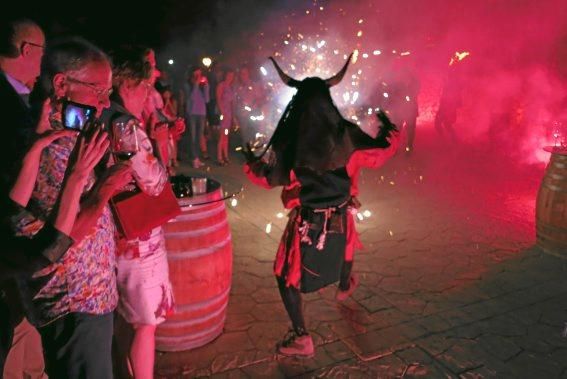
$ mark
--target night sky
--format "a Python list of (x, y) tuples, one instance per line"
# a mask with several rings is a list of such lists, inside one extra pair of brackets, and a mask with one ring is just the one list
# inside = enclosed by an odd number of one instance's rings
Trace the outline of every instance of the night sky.
[(126, 42), (133, 42), (153, 46), (158, 48), (164, 44), (167, 38), (167, 30), (173, 23), (182, 21), (176, 17), (185, 14), (183, 23), (192, 24), (212, 7), (215, 1), (184, 1), (166, 0), (156, 1), (152, 7), (141, 7), (140, 2), (130, 1), (111, 1), (107, 0), (91, 1), (34, 1), (14, 4), (16, 8), (15, 12), (22, 16), (30, 17), (39, 23), (47, 33), (48, 39), (63, 35), (80, 35), (105, 48), (111, 48)]
[(219, 58), (226, 53), (226, 46), (232, 47), (232, 52), (239, 49), (239, 40), (246, 39), (251, 42), (260, 24), (271, 15), (311, 6), (311, 1), (297, 0), (241, 0), (237, 1), (221, 0), (164, 0), (154, 1), (152, 5), (141, 6), (139, 1), (104, 0), (92, 1), (54, 1), (33, 0), (13, 3), (12, 14), (30, 18), (39, 23), (46, 33), (48, 41), (61, 36), (82, 36), (107, 51), (128, 43), (140, 44), (154, 48), (157, 53), (158, 64), (162, 69), (168, 66), (167, 61), (174, 56), (179, 63), (170, 69), (183, 73), (185, 68), (198, 62), (204, 54)]
[[(181, 57), (185, 64), (205, 54), (213, 56), (233, 56), (241, 51), (256, 48), (260, 42), (258, 36), (260, 32), (274, 33), (276, 24), (282, 31), (307, 9), (320, 6), (342, 8), (354, 8), (369, 4), (360, 15), (368, 16), (376, 26), (375, 33), (383, 35), (398, 42), (409, 41), (408, 48), (438, 43), (451, 35), (459, 24), (469, 25), (472, 35), (490, 30), (496, 39), (488, 39), (486, 45), (494, 43), (492, 54), (498, 54), (507, 46), (510, 39), (523, 38), (546, 26), (543, 16), (562, 12), (561, 0), (486, 0), (479, 3), (465, 0), (382, 0), (378, 1), (306, 0), (155, 0), (151, 6), (140, 6), (141, 1), (100, 0), (96, 1), (56, 1), (33, 0), (13, 2), (14, 13), (35, 19), (46, 30), (48, 39), (63, 35), (81, 35), (107, 50), (126, 43), (137, 43), (155, 48), (162, 65), (173, 55)], [(335, 29), (340, 30), (340, 24), (351, 23), (335, 12), (336, 21), (327, 23)], [(529, 8), (534, 17), (518, 18), (519, 23), (513, 24), (515, 12), (524, 13)], [(541, 45), (537, 39), (530, 43), (534, 50), (533, 58), (541, 54), (535, 50)], [(508, 25), (500, 25), (509, 17)], [(356, 12), (350, 11), (352, 17), (357, 17)]]

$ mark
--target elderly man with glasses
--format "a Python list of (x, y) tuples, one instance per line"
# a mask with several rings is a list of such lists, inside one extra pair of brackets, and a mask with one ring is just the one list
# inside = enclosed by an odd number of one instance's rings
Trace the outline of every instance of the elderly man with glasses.
[[(19, 158), (18, 154), (25, 150), (26, 139), (31, 133), (35, 124), (32, 120), (29, 107), (28, 97), (40, 72), (41, 60), (44, 52), (45, 38), (42, 29), (32, 21), (25, 19), (11, 21), (0, 27), (0, 98), (2, 102), (3, 134), (3, 140), (7, 143), (0, 152), (0, 159), (2, 180), (1, 184), (2, 194), (6, 194), (14, 177), (14, 172), (17, 172), (18, 167), (12, 167)], [(10, 167), (4, 167), (9, 163)]]
[[(6, 210), (9, 189), (15, 180), (22, 160), (22, 153), (25, 152), (29, 137), (33, 134), (34, 125), (29, 106), (28, 97), (40, 72), (40, 65), (44, 50), (45, 38), (42, 29), (33, 21), (25, 19), (17, 19), (0, 25), (0, 99), (2, 110), (2, 130), (3, 146), (0, 150), (0, 209)], [(0, 370), (3, 357), (7, 354), (3, 377), (7, 379), (24, 377), (37, 378), (44, 377), (44, 364), (40, 336), (33, 326), (24, 318), (20, 300), (20, 280), (12, 280), (0, 284)]]
[[(46, 371), (50, 378), (80, 378), (105, 379), (112, 378), (112, 365), (111, 352), (113, 329), (113, 313), (118, 301), (115, 270), (115, 226), (108, 202), (116, 190), (123, 187), (130, 179), (130, 166), (126, 163), (119, 163), (108, 168), (104, 167), (90, 175), (85, 186), (80, 189), (83, 194), (80, 212), (94, 202), (100, 204), (92, 209), (92, 219), (96, 220), (94, 226), (74, 229), (71, 235), (75, 243), (66, 253), (63, 259), (34, 274), (29, 286), (48, 280), (28, 304), (28, 315), (41, 334), (46, 364)], [(112, 87), (112, 71), (109, 59), (99, 48), (80, 38), (71, 38), (52, 42), (46, 50), (33, 102), (50, 108), (48, 121), (37, 128), (38, 132), (58, 130), (63, 128), (62, 117), (63, 105), (67, 100), (95, 108), (97, 117), (110, 105), (109, 94)], [(36, 226), (51, 218), (61, 192), (70, 158), (77, 142), (77, 136), (62, 138), (48, 145), (42, 155), (31, 201), (33, 205), (29, 216), (15, 224), (18, 235), (35, 235)], [(95, 131), (98, 126), (90, 125)]]

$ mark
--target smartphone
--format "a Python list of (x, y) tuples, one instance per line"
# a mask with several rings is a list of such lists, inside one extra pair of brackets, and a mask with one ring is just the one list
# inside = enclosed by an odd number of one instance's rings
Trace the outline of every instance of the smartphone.
[(62, 114), (62, 118), (63, 126), (68, 129), (79, 130), (80, 132), (83, 128), (94, 120), (96, 113), (96, 108), (94, 107), (70, 101), (66, 101), (63, 103)]

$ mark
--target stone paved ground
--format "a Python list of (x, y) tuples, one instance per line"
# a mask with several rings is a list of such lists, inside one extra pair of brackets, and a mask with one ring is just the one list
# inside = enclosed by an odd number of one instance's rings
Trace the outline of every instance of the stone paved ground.
[[(360, 275), (361, 285), (352, 298), (341, 304), (334, 302), (335, 286), (305, 296), (306, 318), (317, 347), (315, 358), (305, 360), (277, 357), (273, 346), (286, 332), (288, 324), (272, 273), (272, 261), (285, 220), (275, 217), (281, 210), (278, 190), (268, 191), (249, 186), (235, 163), (227, 168), (211, 168), (208, 174), (222, 181), (227, 191), (246, 186), (237, 206), (229, 210), (234, 250), (234, 271), (225, 332), (208, 346), (187, 352), (158, 354), (156, 371), (159, 378), (213, 377), (220, 378), (338, 377), (342, 378), (423, 377), (476, 378), (491, 377), (538, 378), (567, 377), (567, 340), (561, 336), (567, 310), (566, 261), (544, 253), (534, 246), (534, 209), (537, 190), (543, 167), (515, 167), (503, 157), (489, 156), (480, 149), (440, 150), (429, 144), (409, 158), (399, 154), (381, 170), (364, 172), (361, 201), (373, 215), (357, 225), (366, 249), (355, 256), (355, 270)], [(273, 224), (271, 234), (264, 232), (268, 222)]]

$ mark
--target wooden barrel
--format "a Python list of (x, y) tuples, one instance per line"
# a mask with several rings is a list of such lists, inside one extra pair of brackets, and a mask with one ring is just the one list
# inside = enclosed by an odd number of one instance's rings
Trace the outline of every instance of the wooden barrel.
[(546, 252), (567, 257), (567, 152), (562, 153), (552, 153), (550, 161), (546, 169), (538, 194), (536, 206), (536, 226), (537, 244)]
[(232, 250), (231, 235), (221, 188), (219, 183), (210, 179), (207, 183), (207, 194), (179, 199), (183, 213), (164, 226), (170, 277), (172, 283), (176, 306), (174, 314), (169, 316), (163, 324), (159, 325), (156, 331), (156, 349), (162, 351), (183, 351), (203, 346), (216, 338), (222, 333), (226, 316), (226, 311), (231, 284), (232, 266)]

